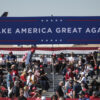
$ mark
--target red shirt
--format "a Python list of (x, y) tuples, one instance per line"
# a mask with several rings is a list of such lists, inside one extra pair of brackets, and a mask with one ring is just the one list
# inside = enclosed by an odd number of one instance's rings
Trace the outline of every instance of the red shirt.
[(13, 79), (14, 82), (15, 80), (15, 76), (18, 76), (18, 71), (16, 70), (12, 70), (11, 73), (11, 75)]
[(16, 70), (12, 70), (11, 72), (11, 76), (14, 76), (12, 75), (18, 76), (18, 71)]
[(59, 56), (58, 61), (63, 62), (61, 61), (66, 61), (66, 59), (64, 58), (60, 58)]
[(63, 59), (62, 58), (58, 58), (58, 61), (62, 61)]
[(71, 78), (73, 79), (74, 76), (73, 73), (68, 73), (70, 74), (66, 73), (65, 78), (65, 80), (67, 80)]
[(26, 76), (25, 75), (21, 75), (20, 78), (22, 81), (26, 82)]
[(65, 78), (65, 80), (68, 80), (70, 78), (68, 74), (69, 73), (66, 73)]

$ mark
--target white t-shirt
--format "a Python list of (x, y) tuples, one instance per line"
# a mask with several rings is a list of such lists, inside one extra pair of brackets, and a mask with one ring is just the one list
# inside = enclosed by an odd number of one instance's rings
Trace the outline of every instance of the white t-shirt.
[(47, 58), (44, 57), (43, 60), (41, 57), (40, 62), (42, 62), (43, 64), (47, 64)]
[(82, 77), (81, 82), (84, 81), (86, 84), (86, 78), (84, 77)]
[(70, 57), (67, 59), (71, 62), (75, 61), (75, 58), (74, 57)]
[(30, 74), (27, 78), (27, 85), (31, 86), (33, 84), (30, 82), (30, 78), (33, 82), (34, 80), (34, 75), (30, 76)]

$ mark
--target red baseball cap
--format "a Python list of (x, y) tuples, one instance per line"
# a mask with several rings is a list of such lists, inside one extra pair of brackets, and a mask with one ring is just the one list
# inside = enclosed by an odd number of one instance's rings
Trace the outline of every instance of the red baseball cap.
[(31, 52), (34, 53), (35, 51), (35, 49), (31, 49)]
[(1, 57), (4, 57), (4, 54), (1, 54)]
[(79, 72), (76, 68), (75, 72), (78, 73)]
[(36, 90), (36, 87), (33, 87), (32, 90)]
[(53, 56), (56, 56), (56, 54), (53, 54)]
[(88, 90), (85, 88), (82, 89), (84, 92)]
[(12, 51), (10, 51), (9, 54), (12, 54)]
[(44, 65), (40, 65), (41, 69), (43, 66)]

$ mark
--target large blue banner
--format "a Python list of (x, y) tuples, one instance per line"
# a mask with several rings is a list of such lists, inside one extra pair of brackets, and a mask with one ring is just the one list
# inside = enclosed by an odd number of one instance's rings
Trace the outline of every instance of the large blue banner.
[(100, 42), (100, 17), (4, 17), (6, 18), (2, 17), (0, 19), (0, 44), (99, 44)]

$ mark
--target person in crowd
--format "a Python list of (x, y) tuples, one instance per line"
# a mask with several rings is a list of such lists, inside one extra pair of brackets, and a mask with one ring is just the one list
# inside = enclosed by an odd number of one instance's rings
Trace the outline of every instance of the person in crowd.
[(35, 87), (36, 86), (32, 87), (32, 91), (30, 93), (30, 97), (34, 98), (37, 94), (37, 90), (36, 92), (37, 88)]
[(83, 80), (80, 85), (81, 85), (81, 90), (83, 90), (85, 89), (83, 88), (88, 89), (88, 86), (87, 85)]
[(78, 63), (75, 68), (76, 70), (77, 68), (80, 74), (82, 71), (84, 71), (84, 67), (86, 66), (80, 66)]
[(73, 79), (74, 78), (73, 74), (74, 75), (71, 69), (69, 68), (68, 67), (68, 72), (66, 72), (65, 79), (65, 88), (68, 84), (70, 79)]
[(78, 94), (81, 90), (81, 86), (77, 81), (73, 81), (73, 98), (78, 98)]
[(42, 88), (43, 92), (46, 92), (49, 88), (48, 77), (46, 76), (47, 72), (46, 74), (42, 65), (40, 68), (40, 77), (39, 81)]
[(91, 97), (93, 93), (93, 87), (91, 83), (91, 81), (89, 81), (88, 88), (88, 92)]
[(29, 89), (27, 85), (24, 87), (24, 97), (29, 98)]
[(22, 86), (24, 87), (26, 85), (27, 79), (26, 80), (27, 76), (27, 73), (25, 69), (24, 70), (20, 76), (20, 80), (22, 81)]
[(33, 67), (35, 71), (36, 70), (40, 68), (39, 67), (41, 64), (40, 60), (36, 60), (34, 59), (32, 63), (32, 69)]
[(100, 83), (96, 81), (98, 80), (94, 79), (93, 79), (92, 83), (91, 83), (93, 87), (93, 91), (98, 91), (99, 87), (100, 87)]
[(17, 57), (12, 53), (14, 52), (10, 51), (6, 59), (7, 68), (9, 69), (13, 63), (14, 64), (16, 65), (17, 63)]
[(5, 54), (1, 54), (0, 65), (1, 66), (4, 68), (5, 66), (6, 68), (6, 59), (4, 55)]
[(67, 80), (71, 78), (72, 80), (74, 76), (74, 75), (72, 71), (73, 70), (69, 68), (68, 71), (65, 76), (65, 80)]
[(13, 90), (13, 95), (16, 97), (20, 96), (19, 95), (19, 88), (20, 90), (19, 85), (19, 81), (15, 81), (14, 84), (14, 86), (12, 92)]
[(68, 86), (66, 88), (65, 93), (65, 97), (68, 98), (73, 98), (73, 91), (76, 91), (72, 89), (74, 89), (73, 86), (73, 81), (70, 81)]
[(68, 70), (68, 66), (66, 65), (67, 66), (63, 69), (62, 73), (63, 77), (63, 82), (65, 86), (65, 76)]
[(74, 64), (75, 60), (75, 58), (73, 52), (69, 55), (71, 56), (68, 58), (69, 64)]
[(55, 72), (56, 71), (55, 67), (56, 68), (55, 66), (57, 61), (57, 57), (56, 54), (52, 54), (51, 57), (51, 65), (50, 66), (51, 72)]
[(38, 82), (40, 75), (39, 69), (36, 69), (34, 72), (34, 74), (36, 78), (37, 82)]
[(57, 95), (52, 95), (51, 100), (58, 100)]
[(57, 59), (53, 65), (54, 71), (54, 73), (58, 74), (60, 69), (59, 68), (59, 63)]
[(85, 62), (85, 58), (84, 60), (82, 56), (79, 56), (78, 61), (78, 66), (84, 67), (83, 66)]
[(20, 97), (19, 95), (18, 100), (27, 100), (27, 99), (24, 95), (24, 90), (22, 89), (20, 89)]
[(11, 74), (11, 70), (9, 68), (7, 76), (7, 81), (6, 79), (7, 84), (8, 96), (9, 96), (11, 89), (11, 85), (12, 87), (13, 82)]
[(92, 78), (94, 74), (94, 71), (92, 70), (94, 70), (91, 64), (87, 64), (86, 69), (86, 71), (88, 75), (87, 77), (90, 76)]
[(66, 67), (67, 63), (65, 60), (63, 61), (62, 62), (61, 73), (65, 67)]
[(47, 59), (45, 56), (46, 55), (41, 55), (40, 57), (40, 61), (43, 66), (46, 67), (47, 67), (48, 64)]
[(13, 81), (14, 82), (17, 76), (19, 76), (18, 72), (18, 68), (17, 70), (16, 65), (12, 64), (14, 65), (11, 65), (11, 74)]
[(13, 86), (15, 85), (11, 84), (10, 85), (8, 92), (8, 97), (11, 98), (14, 96), (13, 93)]
[(81, 76), (79, 73), (79, 70), (77, 68), (74, 72), (74, 81), (79, 81)]
[(32, 57), (35, 51), (35, 49), (30, 49), (32, 50), (28, 52), (26, 58), (25, 63), (26, 69), (29, 69), (31, 67), (32, 63)]
[(6, 97), (8, 93), (6, 92), (8, 92), (6, 88), (7, 87), (2, 84), (0, 87), (0, 90), (2, 97)]
[(59, 73), (61, 73), (64, 68), (65, 68), (66, 64), (65, 61), (66, 63), (66, 58), (65, 58), (63, 53), (59, 53), (61, 54), (59, 55), (57, 60), (58, 60), (56, 68), (56, 71)]
[[(41, 90), (37, 90), (39, 91), (36, 91), (35, 99), (38, 100), (44, 99), (42, 97), (42, 96), (41, 92), (42, 94)], [(45, 99), (46, 99), (45, 95), (44, 98)], [(33, 97), (34, 99), (34, 96)]]
[(3, 74), (4, 69), (0, 66), (0, 86), (3, 82), (3, 80), (4, 72)]
[(24, 70), (25, 66), (25, 62), (27, 57), (28, 52), (27, 54), (26, 52), (22, 59), (20, 65), (21, 63), (21, 65)]
[(78, 82), (81, 83), (82, 82), (87, 83), (86, 76), (85, 78), (85, 73), (83, 72), (81, 72), (81, 74), (80, 78)]
[(92, 65), (93, 68), (95, 64), (94, 54), (91, 52), (91, 53), (87, 55), (86, 59), (87, 63)]
[(56, 94), (58, 98), (59, 98), (64, 96), (64, 93), (62, 89), (63, 83), (63, 81), (60, 81), (58, 87), (57, 85)]
[(30, 90), (31, 86), (35, 84), (36, 83), (36, 79), (31, 69), (28, 71), (27, 82), (27, 86), (28, 84)]
[(91, 100), (89, 98), (85, 97), (85, 93), (82, 91), (80, 91), (79, 94), (79, 99), (77, 100)]

